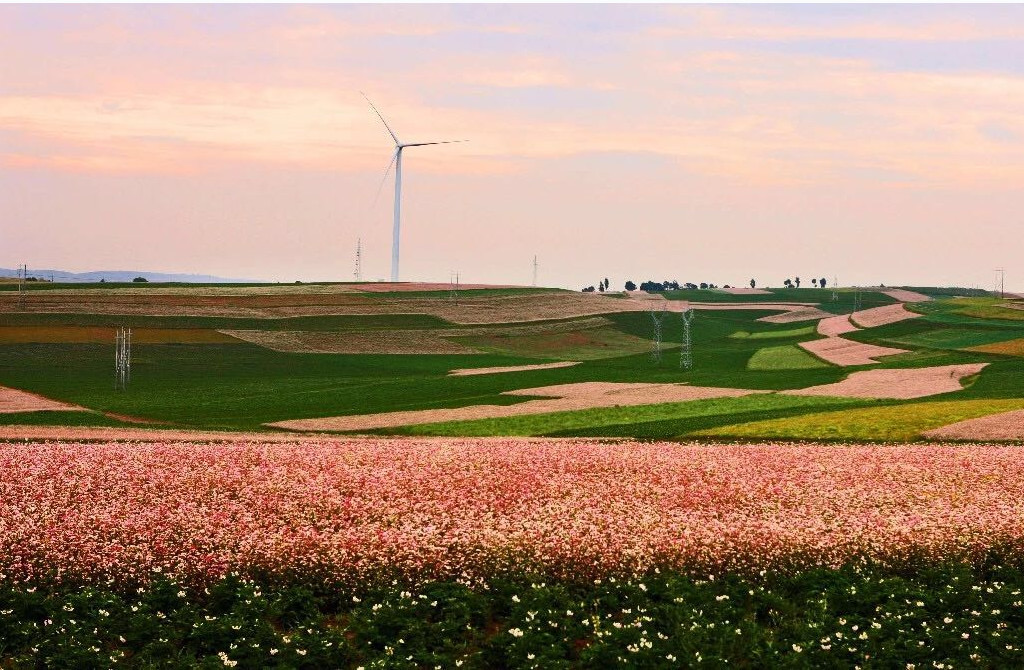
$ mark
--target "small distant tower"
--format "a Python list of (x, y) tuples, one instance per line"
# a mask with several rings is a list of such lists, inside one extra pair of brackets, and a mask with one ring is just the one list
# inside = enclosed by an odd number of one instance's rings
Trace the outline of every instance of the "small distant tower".
[(537, 286), (538, 278), (538, 264), (537, 257), (536, 254), (533, 258), (533, 279), (532, 284), (535, 288)]
[(357, 246), (355, 258), (355, 266), (354, 275), (355, 281), (360, 282), (362, 281), (361, 256), (361, 238), (357, 238)]
[(837, 279), (834, 275), (832, 285), (832, 293), (831, 298), (833, 302), (838, 301)]

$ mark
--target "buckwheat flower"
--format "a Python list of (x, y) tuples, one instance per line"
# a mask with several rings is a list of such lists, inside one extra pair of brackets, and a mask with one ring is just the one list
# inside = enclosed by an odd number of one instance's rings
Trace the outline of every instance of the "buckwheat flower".
[(524, 634), (522, 630), (518, 628), (513, 628), (508, 631), (510, 635), (517, 638), (521, 638)]
[(802, 652), (803, 650), (802, 646), (799, 645), (794, 643), (792, 646), (793, 650), (798, 653)]

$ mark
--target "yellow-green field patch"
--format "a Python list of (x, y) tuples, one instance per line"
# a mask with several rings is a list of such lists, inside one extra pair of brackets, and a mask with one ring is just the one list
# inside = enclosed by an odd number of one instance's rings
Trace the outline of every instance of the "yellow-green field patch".
[(826, 368), (828, 364), (813, 356), (795, 345), (784, 345), (782, 346), (765, 347), (757, 350), (748, 361), (747, 370), (788, 370)]
[(1001, 412), (1024, 408), (1024, 398), (1013, 398), (915, 403), (824, 412), (780, 419), (766, 420), (718, 427), (695, 432), (694, 435), (722, 437), (740, 437), (764, 439), (797, 439), (878, 440), (890, 441), (918, 439), (922, 432), (955, 422)]

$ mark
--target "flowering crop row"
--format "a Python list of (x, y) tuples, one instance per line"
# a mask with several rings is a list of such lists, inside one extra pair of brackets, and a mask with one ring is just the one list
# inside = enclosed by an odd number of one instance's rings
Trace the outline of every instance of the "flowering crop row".
[(863, 560), (899, 567), (954, 558), (976, 562), (995, 552), (1005, 556), (1024, 545), (1024, 462), (1015, 448), (992, 446), (721, 446), (509, 440), (354, 440), (273, 444), (246, 442), (217, 444), (0, 444), (0, 580), (128, 584), (148, 581), (156, 573), (199, 585), (234, 571), (256, 578), (356, 586), (381, 579), (477, 579), (524, 571), (588, 579), (669, 569), (698, 574), (832, 567)]

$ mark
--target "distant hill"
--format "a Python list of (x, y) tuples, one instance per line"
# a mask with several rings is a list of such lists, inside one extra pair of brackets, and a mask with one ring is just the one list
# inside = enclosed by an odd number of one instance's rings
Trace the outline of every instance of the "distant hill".
[[(183, 274), (136, 271), (110, 270), (106, 271), (94, 271), (77, 273), (54, 269), (40, 269), (28, 267), (28, 276), (48, 280), (52, 277), (55, 282), (93, 283), (102, 280), (109, 282), (129, 282), (136, 277), (144, 277), (151, 282), (206, 283), (256, 283), (261, 280), (230, 278), (226, 278), (201, 274)], [(10, 268), (0, 268), (0, 277), (18, 277), (18, 270)]]

